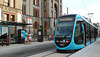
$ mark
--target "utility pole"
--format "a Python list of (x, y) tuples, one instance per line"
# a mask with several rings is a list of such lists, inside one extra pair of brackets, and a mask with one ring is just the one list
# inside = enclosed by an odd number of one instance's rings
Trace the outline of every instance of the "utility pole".
[[(29, 24), (30, 22), (30, 0), (29, 1)], [(30, 31), (30, 24), (29, 26), (29, 33)]]
[(42, 17), (43, 16), (42, 11), (42, 0), (41, 1), (41, 26), (43, 26), (43, 22)]
[(67, 8), (67, 16), (68, 14), (68, 6)]

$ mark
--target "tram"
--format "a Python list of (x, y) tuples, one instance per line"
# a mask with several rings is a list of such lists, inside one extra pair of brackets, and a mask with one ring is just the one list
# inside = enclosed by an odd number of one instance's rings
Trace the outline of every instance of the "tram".
[(88, 21), (84, 18), (77, 14), (70, 14), (72, 15), (67, 15), (58, 17), (56, 23), (54, 35), (54, 43), (57, 50), (57, 51), (64, 50), (74, 50), (81, 49), (88, 45), (97, 40), (97, 27), (93, 25)]

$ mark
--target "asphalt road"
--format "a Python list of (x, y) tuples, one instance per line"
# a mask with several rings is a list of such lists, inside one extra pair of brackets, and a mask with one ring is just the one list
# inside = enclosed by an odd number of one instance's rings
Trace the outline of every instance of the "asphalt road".
[(16, 48), (16, 50), (12, 49), (13, 50), (6, 52), (5, 50), (5, 53), (0, 54), (0, 57), (27, 57), (28, 56), (37, 54), (43, 52), (48, 51), (54, 49), (55, 49), (54, 44), (55, 43), (52, 42), (48, 43), (36, 45), (33, 45), (32, 47), (32, 45), (28, 47), (24, 47)]

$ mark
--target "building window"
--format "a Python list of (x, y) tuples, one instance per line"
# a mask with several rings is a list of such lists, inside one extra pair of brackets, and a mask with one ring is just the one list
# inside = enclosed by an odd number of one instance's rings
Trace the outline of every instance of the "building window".
[(37, 0), (35, 0), (35, 5), (37, 5)]
[(35, 5), (35, 0), (33, 0), (33, 5)]
[(37, 29), (37, 22), (35, 22), (35, 29)]
[(36, 29), (37, 29), (39, 25), (37, 21), (35, 23), (34, 21), (33, 28)]
[(15, 8), (16, 1), (15, 3), (15, 1), (17, 0), (11, 0), (11, 7)]
[(33, 0), (33, 5), (35, 5), (39, 6), (39, 0)]
[(35, 17), (37, 17), (37, 10), (35, 10)]
[(37, 0), (33, 0), (33, 4), (36, 5), (37, 5)]
[(11, 5), (9, 3), (11, 2), (8, 0), (4, 0), (4, 5), (9, 6)]
[(5, 21), (9, 21), (9, 14), (4, 14)]
[(62, 12), (62, 6), (60, 4), (60, 12)]
[(37, 6), (39, 6), (39, 0), (37, 0)]
[(53, 9), (53, 0), (51, 0), (51, 6)]
[(38, 17), (39, 19), (39, 10), (34, 8), (33, 9), (33, 15), (34, 17)]
[(9, 20), (14, 22), (15, 20), (15, 15), (11, 15), (11, 20)]
[(26, 15), (26, 5), (23, 5), (22, 8), (22, 14)]
[(47, 4), (47, 0), (44, 0), (44, 5), (46, 8)]
[(44, 14), (44, 18), (48, 17), (47, 16), (47, 11), (45, 9)]
[(4, 12), (3, 19), (5, 21), (9, 21), (16, 22), (16, 18), (15, 20), (16, 16), (15, 14), (5, 13)]

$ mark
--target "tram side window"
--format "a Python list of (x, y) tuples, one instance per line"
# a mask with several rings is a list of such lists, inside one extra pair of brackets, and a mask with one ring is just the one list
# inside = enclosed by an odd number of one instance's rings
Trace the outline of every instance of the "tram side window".
[(94, 38), (96, 39), (98, 32), (97, 34), (97, 29), (95, 27), (94, 32)]
[(76, 44), (82, 44), (83, 43), (82, 38), (82, 28), (81, 24), (77, 23), (75, 29), (75, 36), (74, 34), (75, 39), (74, 40)]
[(86, 30), (85, 28), (86, 32), (86, 42), (90, 41), (89, 40), (89, 34), (90, 36), (89, 31), (89, 24), (88, 23), (84, 23), (86, 24)]
[(80, 24), (76, 24), (75, 31), (75, 37), (80, 36)]
[(96, 40), (96, 28), (94, 28), (94, 40)]
[(94, 27), (91, 26), (91, 40), (95, 39), (94, 38)]

